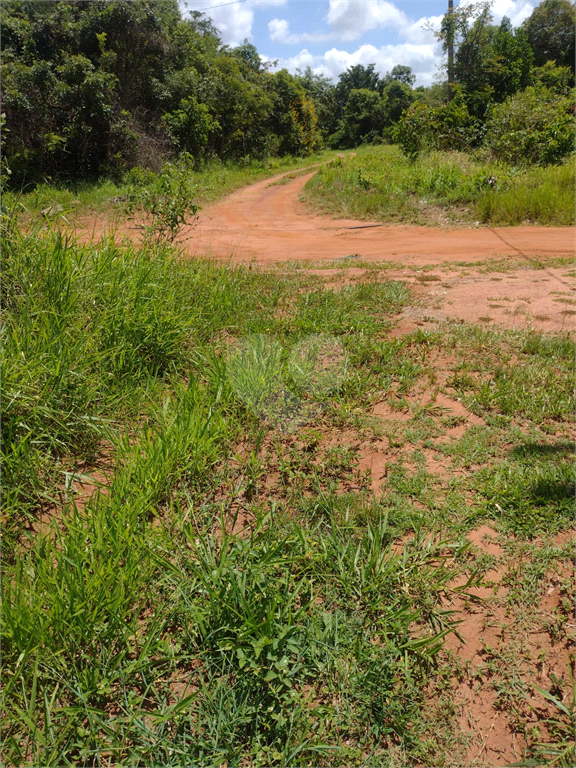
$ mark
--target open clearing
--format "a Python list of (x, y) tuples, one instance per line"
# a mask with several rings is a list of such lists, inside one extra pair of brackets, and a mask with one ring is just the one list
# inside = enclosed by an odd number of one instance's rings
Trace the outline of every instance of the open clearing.
[[(238, 262), (251, 261), (264, 268), (302, 270), (308, 275), (316, 275), (326, 288), (336, 289), (377, 279), (402, 281), (411, 287), (411, 301), (403, 310), (389, 336), (398, 338), (416, 331), (435, 332), (450, 320), (499, 328), (564, 333), (574, 330), (574, 230), (568, 227), (444, 228), (392, 226), (315, 215), (298, 197), (312, 174), (286, 179), (284, 175), (247, 187), (200, 213), (197, 224), (183, 235), (189, 254), (204, 253)], [(553, 679), (569, 679), (568, 645), (555, 645), (545, 627), (562, 611), (563, 589), (573, 573), (566, 561), (546, 574), (544, 590), (527, 612), (516, 608), (512, 594), (523, 558), (523, 546), (484, 523), (467, 534), (478, 557), (487, 557), (486, 585), (467, 591), (482, 598), (480, 605), (459, 597), (453, 606), (461, 637), (449, 636), (444, 648), (457, 670), (431, 697), (430, 704), (440, 722), (450, 713), (460, 730), (458, 747), (447, 761), (472, 766), (503, 766), (521, 759), (529, 730), (546, 717), (546, 702), (533, 686), (548, 687)], [(395, 463), (448, 480), (464, 470), (454, 468), (433, 445), (419, 446), (421, 465), (409, 461), (415, 445), (406, 451), (399, 436), (415, 412), (409, 409), (427, 404), (460, 421), (437, 443), (457, 441), (473, 431), (486, 428), (486, 423), (462, 406), (454, 390), (447, 386), (451, 365), (440, 355), (431, 367), (436, 386), (405, 399), (404, 411), (376, 405), (372, 411), (381, 432), (393, 425), (394, 438), (364, 439), (353, 431), (321, 440), (327, 445), (354, 447), (358, 458), (357, 471), (369, 473), (371, 490), (378, 496), (383, 490), (389, 465)], [(562, 533), (546, 544), (560, 549), (574, 543), (573, 534)], [(564, 627), (573, 639), (576, 626), (572, 620)]]
[[(323, 276), (333, 286), (363, 279), (381, 269), (384, 278), (402, 280), (414, 286), (419, 305), (405, 309), (405, 332), (446, 319), (555, 332), (573, 330), (576, 311), (573, 293), (575, 233), (572, 227), (544, 227), (540, 226), (445, 228), (387, 225), (315, 215), (298, 199), (303, 187), (314, 174), (303, 171), (285, 173), (238, 190), (221, 201), (201, 210), (196, 221), (182, 232), (179, 241), (190, 256), (201, 255), (237, 263), (249, 262), (265, 268), (290, 266), (321, 276), (328, 267), (337, 271), (331, 276)], [(99, 238), (108, 228), (107, 223), (98, 219), (81, 221), (78, 230), (82, 237)], [(119, 227), (122, 233), (133, 235), (135, 230), (124, 225)]]
[[(86, 269), (107, 287), (118, 269), (119, 292), (101, 312), (108, 344), (127, 341), (107, 382), (132, 374), (130, 330), (120, 324), (146, 302), (131, 304), (131, 279), (146, 297), (170, 284), (173, 293), (150, 309), (164, 334), (180, 311), (185, 334), (197, 334), (189, 354), (168, 378), (149, 376), (139, 400), (131, 394), (127, 433), (116, 444), (94, 442), (91, 457), (70, 461), (68, 480), (28, 525), (19, 542), (35, 565), (19, 571), (7, 614), (25, 656), (27, 632), (37, 633), (58, 660), (62, 652), (75, 676), (65, 695), (49, 687), (59, 674), (57, 662), (29, 662), (22, 691), (39, 677), (46, 703), (65, 736), (52, 747), (45, 722), (29, 737), (21, 703), (6, 717), (12, 761), (29, 764), (48, 754), (112, 765), (136, 754), (139, 764), (183, 764), (193, 748), (197, 764), (504, 766), (536, 753), (551, 765), (573, 743), (569, 725), (558, 705), (570, 707), (574, 630), (572, 457), (574, 437), (571, 397), (574, 316), (572, 230), (565, 228), (446, 229), (375, 226), (314, 216), (297, 199), (309, 176), (286, 175), (255, 184), (202, 211), (197, 223), (181, 235), (187, 258), (172, 265), (125, 261), (108, 246), (108, 262)], [(235, 337), (266, 332), (292, 346), (306, 334), (326, 332), (344, 339), (352, 369), (343, 391), (334, 393), (305, 427), (288, 434), (272, 428), (238, 404), (221, 362)], [(87, 649), (85, 659), (63, 644), (70, 610), (58, 586), (71, 562), (88, 557), (100, 562), (91, 587), (101, 596), (130, 558), (131, 592), (109, 608), (119, 618), (130, 602), (130, 619), (111, 632), (120, 648), (113, 675), (104, 662), (92, 675), (92, 656), (107, 646), (93, 640), (90, 618), (74, 642)], [(409, 668), (409, 651), (450, 621), (460, 622), (438, 651)], [(77, 231), (82, 240), (104, 232), (107, 223), (91, 221)], [(70, 537), (65, 553), (54, 541), (58, 526)], [(264, 701), (270, 714), (261, 732), (255, 727)], [(178, 332), (170, 337), (176, 361), (181, 353)], [(24, 702), (33, 721), (35, 696)], [(53, 594), (38, 581), (43, 568)], [(119, 234), (136, 234), (125, 224)]]

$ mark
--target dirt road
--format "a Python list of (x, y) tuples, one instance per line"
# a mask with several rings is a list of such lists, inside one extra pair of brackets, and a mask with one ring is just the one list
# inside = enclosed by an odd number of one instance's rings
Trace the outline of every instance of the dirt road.
[(315, 260), (334, 259), (358, 253), (363, 261), (396, 261), (409, 266), (439, 262), (477, 261), (496, 256), (569, 256), (574, 254), (574, 230), (569, 227), (539, 227), (535, 226), (494, 228), (479, 227), (449, 230), (429, 227), (385, 226), (363, 221), (331, 219), (309, 213), (299, 199), (299, 193), (314, 172), (293, 179), (276, 177), (237, 191), (222, 201), (203, 210), (196, 224), (184, 233), (190, 253), (207, 254), (239, 261), (252, 260), (262, 263), (296, 260)]
[[(407, 309), (399, 327), (400, 332), (409, 332), (419, 327), (431, 327), (445, 319), (458, 319), (473, 323), (513, 328), (532, 328), (537, 331), (560, 332), (573, 330), (576, 313), (572, 264), (559, 265), (557, 257), (574, 258), (574, 230), (569, 227), (544, 227), (532, 226), (497, 228), (479, 227), (448, 229), (428, 227), (386, 226), (354, 220), (338, 220), (310, 213), (298, 197), (312, 172), (293, 179), (287, 174), (241, 189), (220, 202), (203, 210), (194, 226), (187, 229), (182, 239), (188, 253), (228, 259), (234, 262), (252, 261), (269, 268), (280, 267), (282, 262), (313, 262), (306, 266), (333, 285), (365, 279), (366, 267), (356, 268), (363, 262), (382, 266), (382, 277), (404, 280), (413, 285), (418, 304)], [(326, 272), (328, 266), (338, 269)]]

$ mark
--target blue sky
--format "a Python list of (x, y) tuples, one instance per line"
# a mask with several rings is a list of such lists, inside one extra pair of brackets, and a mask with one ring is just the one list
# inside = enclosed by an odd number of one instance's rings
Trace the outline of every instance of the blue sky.
[[(442, 63), (441, 51), (433, 33), (425, 28), (427, 24), (437, 27), (447, 7), (447, 0), (305, 0), (188, 0), (179, 0), (184, 13), (191, 10), (205, 11), (220, 32), (223, 42), (231, 46), (241, 44), (245, 38), (255, 45), (263, 58), (269, 61), (278, 61), (274, 69), (285, 67), (292, 72), (310, 65), (314, 71), (335, 79), (351, 65), (375, 63), (378, 71), (383, 74), (397, 64), (410, 65), (417, 76), (417, 85), (431, 85)], [(516, 27), (530, 15), (539, 0), (493, 0), (492, 11), (496, 24), (506, 14)]]

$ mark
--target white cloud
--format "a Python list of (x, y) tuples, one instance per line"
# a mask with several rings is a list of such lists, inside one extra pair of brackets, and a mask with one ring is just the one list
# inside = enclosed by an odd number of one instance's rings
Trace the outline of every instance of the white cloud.
[[(247, 0), (246, 2), (234, 4), (227, 4), (209, 9), (208, 15), (219, 32), (223, 43), (232, 46), (240, 45), (246, 39), (250, 39), (252, 35), (252, 27), (254, 19), (254, 9), (260, 9), (268, 7), (280, 7), (285, 5), (288, 0)], [(179, 0), (185, 16), (188, 11), (201, 11), (208, 8), (212, 4), (217, 6), (217, 0), (212, 3), (208, 0)]]
[(399, 30), (399, 35), (408, 42), (415, 45), (422, 44), (428, 44), (433, 45), (437, 42), (433, 31), (439, 31), (443, 15), (438, 16), (424, 17), (415, 22), (409, 23)]
[(280, 7), (287, 5), (287, 0), (249, 0), (250, 4), (255, 8)]
[(270, 39), (275, 42), (286, 44), (316, 43), (325, 42), (333, 39), (337, 36), (333, 33), (316, 32), (312, 33), (291, 33), (289, 27), (289, 22), (284, 19), (279, 19), (275, 18), (268, 23), (268, 27), (270, 34)]
[(351, 40), (356, 39), (369, 30), (386, 27), (399, 29), (406, 26), (408, 22), (406, 15), (387, 0), (363, 0), (359, 3), (355, 0), (330, 0), (329, 9), (326, 19), (331, 29), (338, 33), (342, 40)]
[(359, 38), (364, 32), (380, 27), (394, 27), (405, 41), (415, 44), (433, 43), (435, 39), (433, 32), (426, 27), (431, 23), (435, 30), (439, 28), (442, 16), (424, 18), (412, 23), (405, 15), (391, 4), (382, 0), (363, 0), (359, 3), (352, 0), (331, 0), (329, 13), (327, 19), (333, 31), (331, 32), (294, 33), (290, 31), (289, 20), (274, 18), (268, 24), (271, 41), (284, 44), (320, 43), (332, 40), (348, 41)]
[[(531, 3), (529, 0), (493, 0), (491, 10), (493, 18), (495, 24), (499, 24), (504, 16), (507, 16), (511, 21), (513, 27), (519, 27), (522, 22), (530, 16), (538, 2)], [(467, 5), (475, 3), (477, 0), (462, 0), (461, 5)]]
[(406, 44), (387, 45), (380, 48), (371, 45), (363, 45), (351, 52), (334, 47), (320, 55), (313, 55), (306, 48), (294, 56), (277, 60), (276, 69), (285, 68), (292, 72), (310, 66), (315, 73), (327, 76), (336, 81), (341, 73), (348, 68), (357, 64), (367, 65), (374, 63), (378, 72), (383, 75), (398, 64), (409, 65), (417, 76), (417, 85), (430, 85), (433, 81), (439, 59), (438, 53), (434, 45), (424, 45)]
[(507, 16), (511, 21), (513, 27), (518, 27), (524, 20), (530, 16), (535, 6), (526, 0), (516, 0), (516, 3), (512, 0), (494, 0), (492, 11), (496, 23), (500, 22), (503, 16)]

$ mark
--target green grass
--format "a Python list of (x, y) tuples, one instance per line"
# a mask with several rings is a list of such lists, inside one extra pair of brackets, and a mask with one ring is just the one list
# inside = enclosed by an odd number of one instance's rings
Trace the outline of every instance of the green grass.
[(413, 162), (404, 157), (396, 146), (359, 148), (356, 157), (337, 159), (319, 171), (306, 185), (304, 199), (317, 209), (335, 216), (418, 224), (480, 223), (499, 225), (515, 225), (525, 223), (570, 226), (574, 221), (574, 163), (570, 161), (558, 167), (517, 169), (499, 163), (477, 160), (471, 155), (455, 152), (433, 152)]
[[(127, 186), (120, 181), (116, 182), (104, 179), (98, 182), (81, 184), (76, 187), (65, 186), (57, 187), (47, 182), (29, 190), (25, 189), (20, 193), (9, 191), (3, 193), (5, 207), (11, 207), (17, 200), (34, 220), (39, 217), (43, 211), (50, 216), (66, 215), (68, 218), (87, 215), (123, 215), (123, 205), (122, 200), (128, 190)], [(260, 161), (253, 160), (249, 163), (224, 163), (218, 160), (208, 161), (193, 175), (196, 192), (195, 202), (201, 206), (211, 203), (241, 187), (281, 173), (293, 171), (297, 173), (310, 165), (325, 162), (335, 157), (337, 153), (332, 151), (324, 151), (305, 158), (272, 158)]]
[[(439, 719), (440, 698), (429, 703), (432, 689), (449, 698), (448, 677), (456, 673), (442, 652), (445, 637), (455, 629), (449, 601), (455, 576), (465, 574), (464, 594), (489, 566), (474, 556), (463, 535), (485, 518), (510, 536), (510, 547), (532, 547), (532, 564), (516, 576), (509, 573), (511, 606), (534, 606), (549, 566), (568, 554), (530, 544), (535, 535), (549, 536), (570, 526), (568, 485), (573, 475), (566, 426), (572, 421), (573, 346), (564, 338), (450, 326), (445, 332), (390, 339), (387, 332), (411, 295), (406, 285), (372, 271), (355, 285), (329, 289), (304, 270), (264, 271), (200, 259), (180, 261), (173, 250), (105, 242), (82, 245), (53, 230), (19, 229), (7, 213), (4, 219), (2, 299), (3, 303), (2, 422), (4, 566), (2, 582), (3, 763), (21, 766), (348, 765), (449, 764), (465, 753), (455, 711)], [(310, 408), (308, 424), (288, 433), (257, 417), (229, 374), (230, 345), (256, 333), (274, 339), (273, 372)], [(334, 336), (346, 355), (347, 379), (313, 397), (294, 373), (292, 351), (311, 334)], [(448, 351), (455, 358), (446, 384), (487, 422), (448, 444), (438, 440), (460, 420), (421, 400), (436, 384), (434, 355)], [(386, 484), (377, 495), (370, 491), (370, 470), (360, 469), (361, 446), (385, 443), (389, 457)], [(381, 401), (407, 416), (403, 422), (377, 421), (368, 412)], [(433, 449), (449, 463), (446, 477), (427, 469), (425, 452)], [(567, 635), (561, 615), (549, 630), (560, 639)], [(502, 701), (509, 706), (511, 681), (504, 674)], [(76, 494), (91, 476), (93, 493)]]

